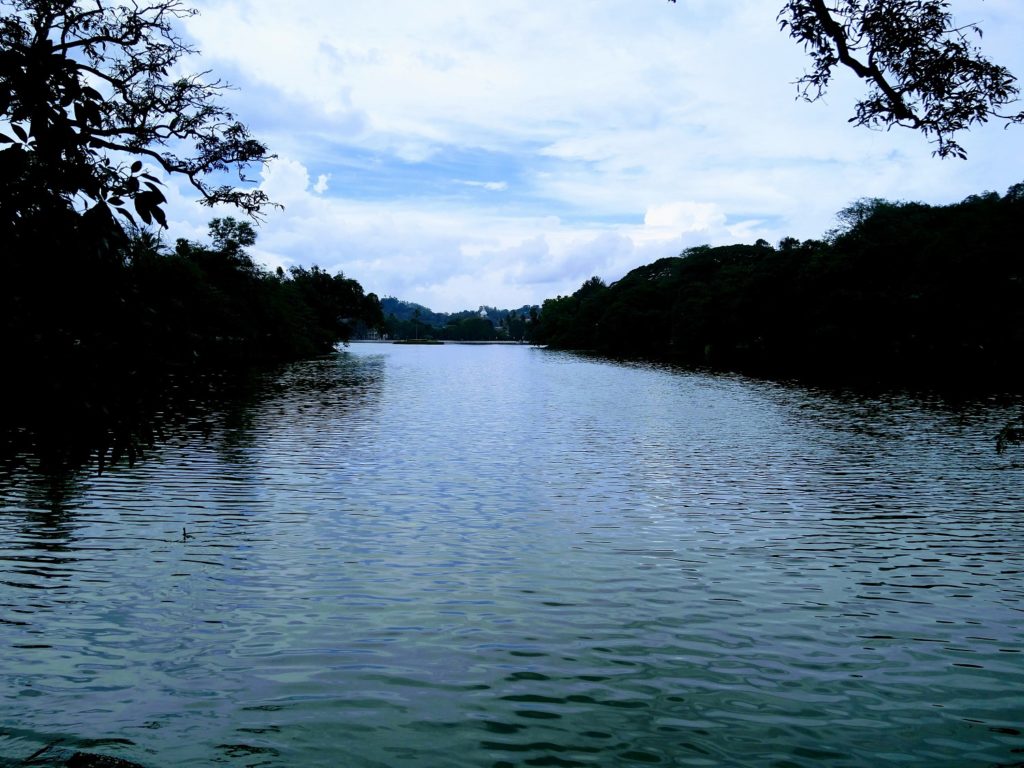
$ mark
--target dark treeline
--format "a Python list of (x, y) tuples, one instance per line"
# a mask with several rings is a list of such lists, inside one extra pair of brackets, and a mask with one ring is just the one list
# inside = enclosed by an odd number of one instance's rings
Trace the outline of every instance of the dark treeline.
[(328, 353), (338, 345), (381, 325), (383, 318), (376, 295), (365, 294), (360, 283), (339, 273), (333, 275), (316, 266), (270, 272), (256, 264), (244, 249), (256, 241), (252, 225), (229, 219), (214, 219), (210, 226), (211, 246), (179, 240), (173, 250), (162, 253), (157, 249), (137, 249), (129, 265), (136, 276), (143, 295), (148, 298), (146, 310), (153, 317), (146, 330), (148, 338), (158, 338), (166, 350), (173, 350), (173, 357), (162, 356), (180, 364), (262, 365)]
[(105, 442), (129, 446), (152, 427), (152, 412), (166, 407), (159, 401), (169, 382), (176, 386), (200, 375), (272, 364), (331, 352), (336, 344), (383, 322), (378, 300), (354, 280), (313, 267), (271, 272), (256, 264), (245, 249), (255, 243), (255, 231), (249, 223), (226, 218), (212, 220), (208, 244), (180, 239), (170, 248), (149, 230), (119, 227), (101, 207), (81, 213), (65, 206), (38, 216), (32, 209), (10, 210), (3, 223), (5, 278), (0, 285), (0, 319), (6, 344), (4, 353), (9, 397), (2, 411), (0, 431), (8, 444), (72, 436), (89, 450)]
[(1020, 222), (1024, 221), (1024, 184), (1013, 185), (1004, 196), (988, 192), (945, 207), (871, 199), (859, 201), (839, 214), (839, 227), (820, 240), (783, 239), (776, 248), (762, 240), (753, 245), (700, 246), (636, 269), (609, 286), (595, 276), (573, 294), (544, 301), (535, 341), (557, 348), (592, 350), (619, 356), (653, 357), (772, 374), (870, 380), (913, 380), (934, 384), (984, 382), (1018, 385), (1024, 344), (1024, 253), (1020, 246)]
[(483, 305), (477, 310), (466, 310), (453, 313), (437, 313), (417, 303), (402, 301), (393, 297), (385, 297), (381, 302), (382, 311), (385, 316), (383, 327), (385, 336), (392, 340), (413, 339), (427, 339), (461, 341), (516, 341), (527, 342), (532, 340), (532, 333), (537, 323), (539, 307), (526, 305), (517, 309), (505, 310)]
[[(225, 218), (213, 220), (208, 244), (182, 240), (167, 248), (147, 227), (168, 227), (161, 175), (186, 182), (207, 206), (225, 204), (257, 219), (275, 204), (245, 174), (274, 157), (220, 101), (225, 84), (205, 74), (184, 75), (179, 62), (197, 53), (178, 34), (178, 21), (194, 12), (176, 0), (139, 3), (10, 0), (0, 15), (0, 200), (0, 329), (4, 339), (5, 401), (0, 410), (0, 441), (15, 451), (72, 437), (81, 444), (132, 446), (161, 421), (156, 414), (181, 409), (190, 396), (182, 394), (186, 380), (217, 378), (211, 372), (235, 371), (328, 352), (362, 327), (381, 325), (380, 304), (355, 281), (314, 268), (272, 272), (259, 268), (245, 250), (256, 241), (252, 225)], [(168, 388), (179, 393), (172, 407), (162, 397)]]

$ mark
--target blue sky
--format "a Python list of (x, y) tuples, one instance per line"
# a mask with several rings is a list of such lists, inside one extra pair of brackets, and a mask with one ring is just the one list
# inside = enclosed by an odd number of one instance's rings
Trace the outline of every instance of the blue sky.
[[(794, 83), (808, 64), (801, 50), (779, 30), (775, 17), (782, 1), (750, 0), (510, 0), (306, 0), (289, 4), (253, 0), (201, 0), (184, 31), (202, 54), (186, 64), (234, 84), (225, 99), (279, 159), (254, 173), (263, 189), (286, 207), (262, 223), (254, 255), (269, 267), (316, 264), (358, 279), (366, 290), (419, 302), (440, 312), (490, 305), (510, 308), (571, 292), (593, 274), (612, 281), (637, 266), (693, 245), (818, 237), (834, 224), (834, 213), (861, 196), (943, 203), (988, 189), (1000, 192), (1024, 178), (1024, 127), (985, 126), (962, 137), (970, 156), (967, 162), (935, 159), (925, 138), (907, 130), (871, 131), (847, 124), (862, 86), (852, 76), (840, 75), (825, 101), (812, 104), (796, 101)], [(959, 0), (952, 5), (959, 22), (978, 22), (985, 31), (983, 47), (990, 57), (1024, 76), (1024, 55), (1018, 43), (1024, 24), (1024, 5), (1017, 0)], [(171, 184), (171, 237), (203, 238), (211, 212), (194, 204), (187, 188)]]

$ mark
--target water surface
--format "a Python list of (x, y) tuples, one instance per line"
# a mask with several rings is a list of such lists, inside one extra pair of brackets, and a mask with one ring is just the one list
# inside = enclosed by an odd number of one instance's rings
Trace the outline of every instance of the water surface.
[(1019, 447), (997, 455), (993, 437), (1017, 409), (993, 399), (955, 403), (905, 392), (868, 396), (635, 364), (619, 364), (523, 347), (356, 345), (335, 358), (299, 364), (261, 379), (251, 397), (212, 411), (201, 429), (182, 426), (137, 466), (44, 481), (23, 465), (0, 476), (0, 764), (15, 765), (45, 745), (117, 755), (152, 766), (480, 766), (660, 764), (670, 766), (994, 766), (1024, 764), (1024, 456)]

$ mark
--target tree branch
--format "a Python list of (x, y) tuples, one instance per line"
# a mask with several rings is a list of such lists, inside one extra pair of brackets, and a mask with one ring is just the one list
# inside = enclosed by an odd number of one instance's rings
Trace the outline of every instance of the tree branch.
[(909, 120), (914, 127), (920, 126), (920, 121), (907, 106), (900, 95), (886, 79), (875, 63), (873, 51), (869, 51), (869, 64), (865, 65), (852, 55), (847, 42), (846, 33), (839, 23), (835, 21), (823, 0), (810, 0), (810, 4), (824, 31), (834, 44), (839, 61), (852, 70), (858, 77), (873, 82), (888, 99), (893, 115), (900, 120)]

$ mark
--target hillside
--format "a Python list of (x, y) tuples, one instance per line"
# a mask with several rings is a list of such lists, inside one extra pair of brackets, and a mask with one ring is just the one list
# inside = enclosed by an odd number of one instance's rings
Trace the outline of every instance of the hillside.
[(491, 340), (514, 340), (525, 341), (530, 339), (531, 322), (535, 322), (540, 307), (527, 305), (509, 310), (482, 305), (476, 310), (465, 310), (452, 313), (434, 312), (425, 306), (391, 297), (384, 297), (380, 302), (384, 318), (384, 327), (387, 337), (393, 339), (432, 338), (436, 339), (486, 341)]
[(558, 348), (593, 350), (612, 355), (653, 357), (784, 375), (936, 381), (996, 381), (1017, 386), (1024, 339), (1024, 255), (1019, 242), (1019, 223), (1024, 220), (1024, 184), (1017, 184), (1003, 196), (986, 192), (946, 206), (862, 199), (839, 214), (840, 226), (819, 240), (785, 239), (774, 247), (767, 243), (695, 248), (634, 270), (610, 286), (593, 277), (571, 296), (545, 300), (535, 341)]

